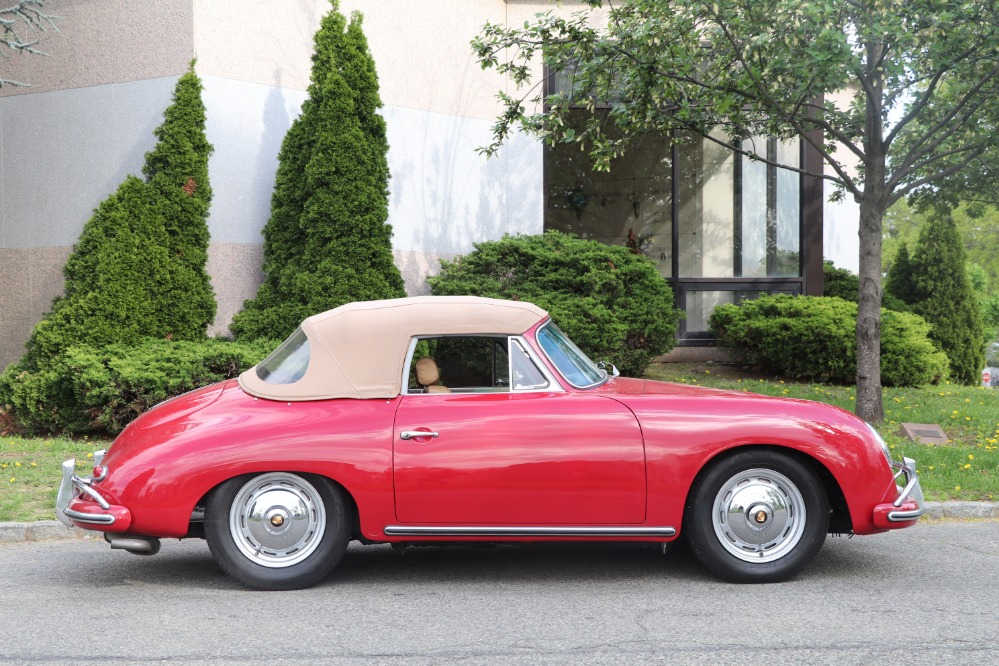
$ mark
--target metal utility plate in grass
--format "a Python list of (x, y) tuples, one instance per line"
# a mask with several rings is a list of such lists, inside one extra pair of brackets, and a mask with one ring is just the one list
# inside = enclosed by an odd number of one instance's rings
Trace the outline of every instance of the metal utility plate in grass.
[(913, 441), (922, 444), (947, 444), (948, 438), (940, 426), (935, 424), (902, 423), (903, 433)]

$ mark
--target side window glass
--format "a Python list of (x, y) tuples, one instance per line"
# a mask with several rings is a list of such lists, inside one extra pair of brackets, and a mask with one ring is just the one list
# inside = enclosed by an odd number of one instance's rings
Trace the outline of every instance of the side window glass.
[(513, 390), (537, 390), (549, 387), (549, 382), (517, 340), (511, 340), (510, 351)]
[(508, 344), (505, 337), (463, 336), (421, 337), (417, 342), (410, 363), (407, 393), (413, 394), (430, 393), (475, 393), (508, 392), (510, 388)]

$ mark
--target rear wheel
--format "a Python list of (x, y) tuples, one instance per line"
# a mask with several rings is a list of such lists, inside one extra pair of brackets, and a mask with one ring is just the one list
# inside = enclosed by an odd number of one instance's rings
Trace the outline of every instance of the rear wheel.
[(793, 577), (814, 557), (824, 542), (828, 526), (829, 514), (828, 502), (822, 484), (808, 467), (789, 455), (770, 450), (761, 449), (740, 452), (719, 461), (708, 469), (692, 492), (685, 511), (685, 530), (693, 551), (707, 568), (720, 577), (731, 582), (779, 582)]
[(264, 590), (289, 590), (312, 586), (326, 577), (339, 562), (349, 541), (349, 522), (341, 492), (328, 479), (281, 472), (273, 472), (259, 475), (238, 477), (222, 484), (208, 502), (205, 519), (206, 539), (214, 559), (225, 572), (249, 587)]

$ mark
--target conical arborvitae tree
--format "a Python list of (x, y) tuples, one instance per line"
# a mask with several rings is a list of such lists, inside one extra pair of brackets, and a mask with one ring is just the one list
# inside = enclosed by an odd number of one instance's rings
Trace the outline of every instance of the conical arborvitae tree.
[[(933, 327), (930, 337), (949, 358), (952, 380), (973, 386), (980, 382), (980, 373), (985, 363), (983, 326), (979, 306), (968, 279), (965, 264), (965, 253), (955, 224), (949, 216), (941, 214), (930, 219), (923, 227), (907, 268), (903, 263), (900, 277), (889, 281), (898, 292), (897, 296), (907, 298), (913, 312), (923, 316)], [(907, 269), (911, 277), (904, 279)], [(892, 271), (897, 271), (898, 259)]]
[(212, 194), (208, 180), (208, 159), (212, 149), (205, 136), (205, 109), (201, 99), (201, 81), (194, 71), (192, 66), (177, 82), (171, 105), (165, 111), (163, 123), (154, 131), (159, 143), (146, 156), (143, 180), (131, 175), (95, 209), (65, 266), (65, 292), (53, 302), (52, 310), (37, 324), (27, 344), (27, 352), (19, 364), (23, 369), (34, 370), (73, 344), (103, 345), (134, 342), (145, 337), (191, 340), (202, 339), (215, 314), (216, 302), (205, 267), (209, 237), (207, 219)]
[(332, 10), (326, 15), (316, 36), (310, 87), (302, 111), (286, 135), (280, 153), (271, 217), (264, 229), (264, 281), (254, 299), (248, 300), (229, 328), (238, 339), (279, 338), (286, 336), (307, 316), (350, 302), (405, 296), (402, 276), (393, 262), (388, 214), (388, 178), (386, 126), (378, 111), (381, 105), (375, 68), (361, 25), (361, 15), (355, 12), (348, 23), (334, 0)]
[(915, 284), (912, 261), (906, 244), (902, 242), (898, 249), (885, 281), (884, 288), (885, 293), (898, 299), (910, 305), (916, 301)]

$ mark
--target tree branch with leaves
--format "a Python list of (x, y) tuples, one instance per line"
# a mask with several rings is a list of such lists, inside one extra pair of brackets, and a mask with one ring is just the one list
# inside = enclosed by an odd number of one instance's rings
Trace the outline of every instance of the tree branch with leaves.
[[(882, 283), (881, 230), (886, 209), (905, 195), (935, 196), (935, 187), (967, 174), (999, 147), (999, 104), (999, 3), (964, 0), (770, 0), (631, 0), (625, 3), (585, 0), (586, 8), (570, 15), (546, 11), (521, 28), (487, 23), (472, 44), (481, 65), (507, 75), (520, 93), (500, 93), (503, 108), (493, 128), (493, 141), (481, 151), (491, 155), (514, 131), (527, 131), (550, 144), (577, 143), (590, 153), (595, 169), (606, 170), (636, 136), (654, 131), (681, 139), (688, 132), (720, 142), (729, 149), (764, 163), (776, 164), (742, 146), (742, 139), (763, 135), (785, 140), (800, 137), (815, 149), (831, 172), (809, 174), (835, 183), (838, 197), (851, 196), (860, 207), (860, 276), (858, 324), (857, 414), (873, 422), (882, 421), (880, 334)], [(608, 114), (592, 114), (583, 127), (565, 121), (570, 109), (594, 109), (598, 103), (610, 105)], [(536, 74), (542, 64), (547, 75), (566, 84), (546, 87)], [(615, 130), (609, 133), (604, 116), (610, 117)]]

